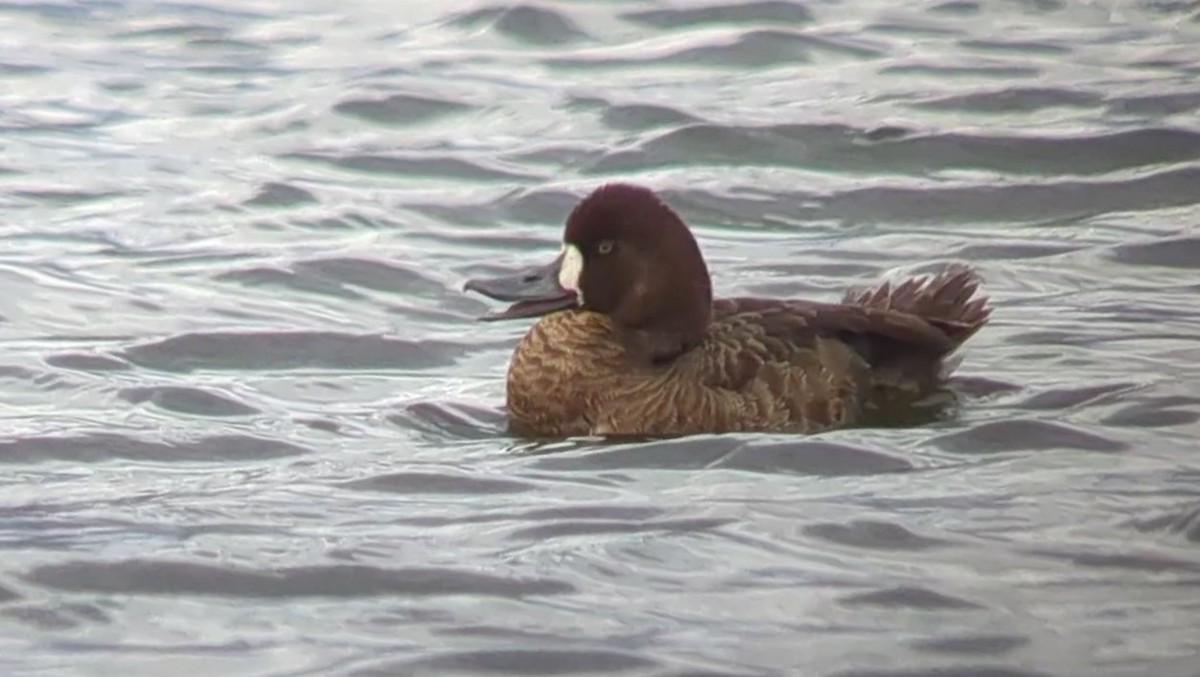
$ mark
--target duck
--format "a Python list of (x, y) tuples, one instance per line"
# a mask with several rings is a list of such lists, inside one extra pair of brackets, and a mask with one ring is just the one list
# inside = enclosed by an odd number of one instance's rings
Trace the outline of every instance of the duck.
[(986, 324), (991, 312), (987, 297), (977, 294), (981, 279), (970, 267), (954, 262), (935, 274), (848, 291), (840, 302), (750, 297), (714, 298), (709, 271), (695, 236), (676, 212), (651, 188), (616, 181), (598, 187), (576, 204), (566, 220), (560, 252), (547, 264), (496, 277), (467, 279), (464, 290), (512, 305), (478, 319), (490, 321), (538, 318), (517, 344), (509, 362), (505, 383), (508, 433), (521, 437), (548, 438), (629, 436), (645, 438), (747, 432), (810, 434), (841, 427), (864, 425), (890, 408), (910, 406), (943, 391), (960, 346)]

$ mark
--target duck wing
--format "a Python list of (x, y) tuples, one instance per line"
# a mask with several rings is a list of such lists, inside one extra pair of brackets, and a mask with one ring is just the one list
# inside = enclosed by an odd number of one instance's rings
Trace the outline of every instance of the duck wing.
[(815, 354), (819, 369), (832, 369), (853, 375), (857, 355), (875, 381), (892, 381), (924, 391), (943, 375), (942, 361), (985, 324), (990, 314), (986, 297), (975, 297), (979, 281), (973, 270), (956, 264), (931, 277), (907, 279), (896, 285), (885, 283), (869, 289), (850, 291), (841, 303), (755, 298), (718, 299), (714, 304), (713, 323), (698, 364), (718, 387), (741, 388), (759, 376), (765, 365), (776, 363), (799, 364), (808, 369)]

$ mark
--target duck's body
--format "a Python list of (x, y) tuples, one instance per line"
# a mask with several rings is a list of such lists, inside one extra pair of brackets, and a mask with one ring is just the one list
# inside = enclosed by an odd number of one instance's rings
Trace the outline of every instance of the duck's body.
[[(980, 327), (986, 314), (981, 301), (968, 302), (976, 284), (968, 270), (953, 270), (924, 284), (909, 286), (917, 295), (880, 294), (864, 298), (882, 303), (863, 305), (864, 296), (850, 295), (844, 305), (753, 298), (716, 300), (708, 333), (697, 345), (668, 360), (654, 361), (629, 346), (623, 331), (604, 315), (583, 310), (565, 310), (542, 318), (521, 340), (513, 355), (507, 377), (507, 404), (512, 432), (530, 436), (621, 435), (662, 436), (740, 431), (812, 432), (870, 420), (872, 413), (911, 404), (935, 392), (942, 384), (945, 356)], [(955, 302), (949, 309), (961, 319), (922, 317), (904, 311), (904, 302), (929, 305), (938, 291), (953, 290)]]
[[(521, 301), (501, 316), (514, 317), (545, 314), (517, 345), (507, 376), (507, 403), (511, 432), (527, 436), (618, 435), (661, 436), (738, 431), (781, 431), (810, 433), (836, 426), (870, 421), (872, 412), (922, 400), (943, 385), (947, 357), (986, 322), (989, 312), (983, 298), (973, 298), (979, 281), (969, 269), (955, 266), (936, 276), (849, 294), (838, 304), (751, 298), (712, 300), (707, 273), (690, 233), (668, 208), (643, 189), (621, 186), (598, 189), (572, 213), (563, 255), (548, 268), (500, 281), (474, 281), (472, 287), (497, 298)], [(538, 294), (516, 291), (514, 285), (540, 285)], [(571, 231), (601, 229), (601, 239)], [(675, 222), (655, 230), (651, 217)], [(659, 239), (677, 240), (662, 249)], [(640, 248), (652, 256), (624, 252)], [(559, 291), (546, 295), (547, 283)], [(617, 256), (613, 243), (624, 243)]]

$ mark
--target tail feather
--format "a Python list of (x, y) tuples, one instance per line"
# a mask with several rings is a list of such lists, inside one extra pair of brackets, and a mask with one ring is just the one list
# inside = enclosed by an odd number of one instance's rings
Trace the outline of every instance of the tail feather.
[(887, 416), (909, 411), (915, 402), (922, 402), (942, 391), (942, 387), (959, 362), (955, 352), (962, 344), (985, 325), (991, 313), (986, 296), (978, 295), (980, 280), (977, 274), (966, 265), (952, 264), (934, 275), (909, 278), (897, 283), (883, 283), (871, 288), (849, 291), (845, 297), (843, 303), (877, 310), (906, 313), (918, 317), (943, 332), (950, 345), (932, 352), (904, 346), (891, 346), (880, 353), (880, 357), (872, 366), (872, 393), (866, 403), (868, 410), (877, 415)]
[(986, 296), (976, 297), (981, 278), (970, 268), (961, 264), (951, 264), (935, 275), (909, 278), (897, 284), (886, 282), (872, 288), (849, 291), (843, 300), (846, 304), (910, 314), (921, 318), (944, 332), (955, 349), (982, 328), (990, 317), (991, 310)]

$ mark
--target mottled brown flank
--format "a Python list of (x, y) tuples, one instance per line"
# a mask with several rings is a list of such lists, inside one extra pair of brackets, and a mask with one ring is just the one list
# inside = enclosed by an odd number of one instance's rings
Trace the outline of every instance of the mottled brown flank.
[(953, 266), (937, 276), (848, 294), (841, 305), (765, 299), (719, 299), (712, 304), (711, 322), (698, 344), (667, 360), (655, 359), (630, 340), (629, 332), (604, 314), (582, 310), (560, 312), (542, 318), (517, 346), (508, 374), (508, 407), (512, 432), (532, 436), (600, 435), (613, 434), (660, 436), (738, 431), (787, 431), (808, 433), (858, 421), (872, 409), (919, 399), (938, 389), (945, 375), (945, 358), (984, 324), (990, 312), (984, 298), (973, 299), (979, 281), (969, 269)]

